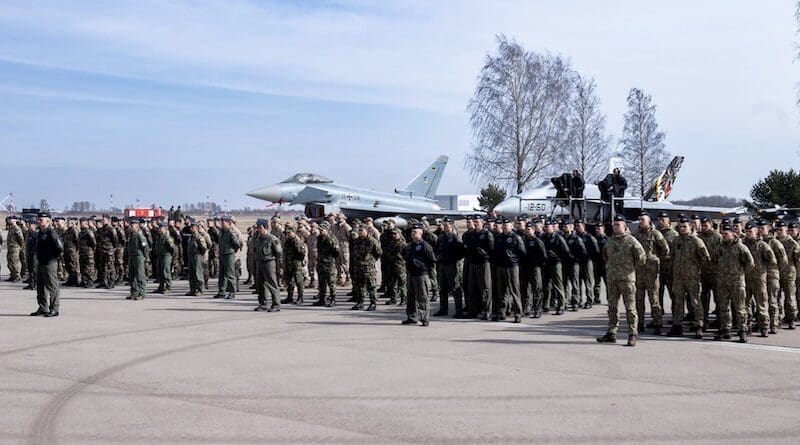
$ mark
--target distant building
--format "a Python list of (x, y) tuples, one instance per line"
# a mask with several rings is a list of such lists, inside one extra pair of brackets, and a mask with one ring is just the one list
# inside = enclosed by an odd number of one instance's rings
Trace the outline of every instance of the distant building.
[(461, 211), (472, 211), (480, 208), (478, 201), (479, 194), (466, 194), (464, 195), (436, 195), (435, 199), (444, 210)]

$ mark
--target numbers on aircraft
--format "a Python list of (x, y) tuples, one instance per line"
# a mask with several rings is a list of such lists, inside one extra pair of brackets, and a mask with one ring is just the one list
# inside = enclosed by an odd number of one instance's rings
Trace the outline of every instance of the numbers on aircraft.
[(345, 193), (341, 194), (340, 199), (343, 201), (359, 201), (360, 199), (360, 195), (352, 193)]
[(547, 210), (547, 204), (545, 203), (529, 203), (525, 205), (525, 208), (527, 212), (546, 212)]

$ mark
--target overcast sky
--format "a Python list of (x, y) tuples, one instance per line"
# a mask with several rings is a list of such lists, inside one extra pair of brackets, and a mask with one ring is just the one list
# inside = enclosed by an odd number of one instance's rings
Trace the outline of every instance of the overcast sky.
[(140, 201), (167, 206), (173, 202), (213, 200), (235, 206), (263, 206), (243, 193), (283, 179), (298, 171), (315, 171), (343, 183), (386, 191), (405, 184), (440, 153), (451, 156), (439, 193), (474, 193), (476, 189), (462, 165), (471, 143), (466, 105), (486, 53), (494, 50), (498, 33), (513, 37), (529, 49), (565, 54), (584, 76), (594, 77), (611, 132), (619, 137), (628, 89), (637, 87), (652, 95), (669, 151), (686, 157), (672, 198), (689, 198), (706, 193), (746, 197), (752, 183), (773, 169), (799, 166), (800, 115), (794, 105), (799, 74), (795, 55), (794, 1), (517, 1), (307, 1), (303, 2), (241, 1), (66, 2), (5, 0), (0, 5), (0, 198), (13, 191), (17, 207), (45, 198), (58, 208), (84, 198), (105, 207), (112, 192), (118, 205)]

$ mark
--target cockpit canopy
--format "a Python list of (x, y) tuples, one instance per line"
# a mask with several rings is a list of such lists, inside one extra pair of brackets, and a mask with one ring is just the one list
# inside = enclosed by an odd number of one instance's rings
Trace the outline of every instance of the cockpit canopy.
[(317, 174), (309, 173), (298, 173), (281, 182), (281, 183), (308, 184), (331, 183), (334, 182), (327, 178)]

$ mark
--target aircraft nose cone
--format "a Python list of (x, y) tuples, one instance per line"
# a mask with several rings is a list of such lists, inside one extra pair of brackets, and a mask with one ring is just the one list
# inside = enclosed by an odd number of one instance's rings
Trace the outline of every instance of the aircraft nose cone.
[(505, 200), (498, 204), (494, 209), (496, 213), (502, 216), (515, 216), (520, 214), (520, 202), (519, 198), (513, 197)]
[(283, 196), (282, 190), (279, 186), (275, 185), (271, 185), (253, 190), (247, 193), (246, 195), (254, 198), (272, 202), (276, 202), (280, 201), (285, 198)]

